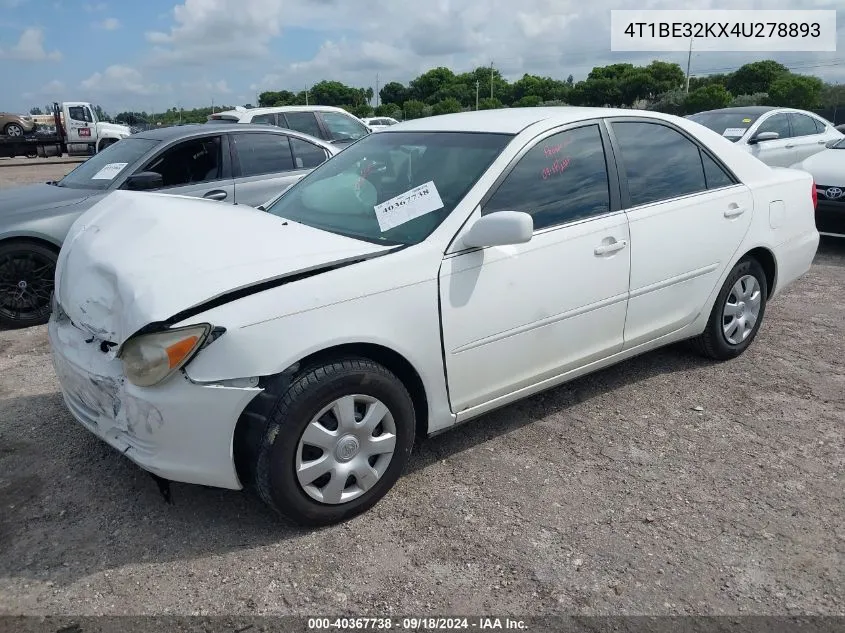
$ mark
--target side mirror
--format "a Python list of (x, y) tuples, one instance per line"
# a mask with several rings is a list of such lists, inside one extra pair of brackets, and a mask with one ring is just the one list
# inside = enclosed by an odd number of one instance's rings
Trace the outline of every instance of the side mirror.
[(125, 188), (137, 191), (146, 191), (158, 189), (164, 186), (162, 175), (157, 172), (142, 172), (130, 175), (125, 182)]
[(780, 138), (778, 132), (762, 132), (753, 136), (748, 142), (750, 144), (756, 144), (760, 142), (768, 141), (773, 140)]
[(512, 211), (503, 211), (484, 216), (477, 220), (463, 238), (463, 244), (468, 247), (477, 248), (525, 243), (529, 241), (534, 233), (533, 217), (528, 213)]

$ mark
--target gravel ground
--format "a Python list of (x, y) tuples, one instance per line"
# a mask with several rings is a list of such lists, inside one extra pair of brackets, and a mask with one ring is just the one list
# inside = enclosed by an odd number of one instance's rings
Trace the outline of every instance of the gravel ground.
[(309, 532), (279, 522), (248, 494), (175, 484), (173, 506), (164, 504), (152, 479), (74, 422), (64, 408), (50, 364), (45, 328), (0, 332), (0, 614), (298, 614), (418, 615), (455, 613), (616, 615), (621, 614), (845, 614), (845, 368), (843, 364), (845, 241), (824, 240), (811, 273), (769, 306), (759, 337), (744, 356), (727, 364), (708, 363), (676, 346), (651, 353), (486, 416), (417, 446), (409, 470), (390, 494), (369, 513), (340, 526)]
[(76, 160), (72, 162), (47, 159), (34, 159), (18, 158), (14, 159), (2, 158), (0, 162), (0, 189), (12, 187), (36, 182), (45, 182), (51, 180), (57, 180), (63, 177), (78, 165), (81, 160)]

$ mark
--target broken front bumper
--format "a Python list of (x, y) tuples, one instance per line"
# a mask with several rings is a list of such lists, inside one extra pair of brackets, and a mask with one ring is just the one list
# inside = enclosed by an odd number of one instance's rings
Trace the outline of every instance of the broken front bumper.
[(102, 351), (100, 342), (54, 310), (49, 323), (49, 336), (54, 367), (66, 405), (74, 418), (86, 428), (144, 469), (164, 479), (230, 489), (242, 488), (236, 473), (232, 448), (235, 425), (242, 411), (261, 389), (192, 383), (181, 371), (160, 384), (149, 388), (137, 387), (126, 380), (122, 373), (122, 363), (108, 351)]

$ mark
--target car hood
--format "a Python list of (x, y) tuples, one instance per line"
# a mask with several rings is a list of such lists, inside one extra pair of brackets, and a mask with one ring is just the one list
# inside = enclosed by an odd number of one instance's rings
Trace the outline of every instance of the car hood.
[(226, 205), (213, 201), (164, 194), (114, 191), (78, 218), (70, 230), (59, 255), (56, 272), (56, 297), (63, 312), (74, 322), (102, 340), (120, 344), (146, 326), (156, 324), (169, 325), (187, 318), (187, 312), (202, 313), (210, 302), (232, 300), (244, 294), (292, 281), (294, 276), (312, 275), (337, 266), (352, 263), (396, 248), (361, 241), (315, 229), (244, 206)]
[(132, 131), (130, 127), (125, 125), (109, 123), (105, 122), (100, 122), (98, 125), (99, 129), (104, 132), (109, 132), (120, 135), (131, 135)]
[(40, 211), (72, 205), (81, 202), (94, 195), (102, 195), (103, 192), (42, 184), (0, 189), (0, 220), (14, 216), (28, 214), (33, 214)]
[(831, 186), (845, 186), (845, 149), (826, 149), (811, 156), (795, 166), (797, 168), (809, 172), (814, 178), (816, 184)]

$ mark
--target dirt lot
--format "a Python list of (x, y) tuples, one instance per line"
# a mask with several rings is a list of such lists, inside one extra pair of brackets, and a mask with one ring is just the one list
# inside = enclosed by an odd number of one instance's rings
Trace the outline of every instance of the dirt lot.
[(34, 159), (18, 158), (14, 159), (0, 158), (0, 189), (36, 182), (45, 182), (51, 180), (57, 180), (63, 177), (80, 163), (82, 159), (71, 161), (67, 159)]
[(64, 409), (50, 364), (45, 328), (0, 332), (0, 613), (53, 614), (320, 614), (408, 615), (453, 613), (538, 614), (845, 614), (845, 367), (842, 354), (845, 331), (845, 241), (824, 240), (811, 274), (770, 305), (758, 339), (742, 358), (726, 364), (710, 364), (676, 347), (652, 353), (494, 413), (416, 447), (409, 472), (373, 511), (346, 524), (317, 531), (297, 530), (276, 521), (258, 502), (240, 493), (175, 484), (173, 507), (164, 504), (151, 478), (78, 426)]

